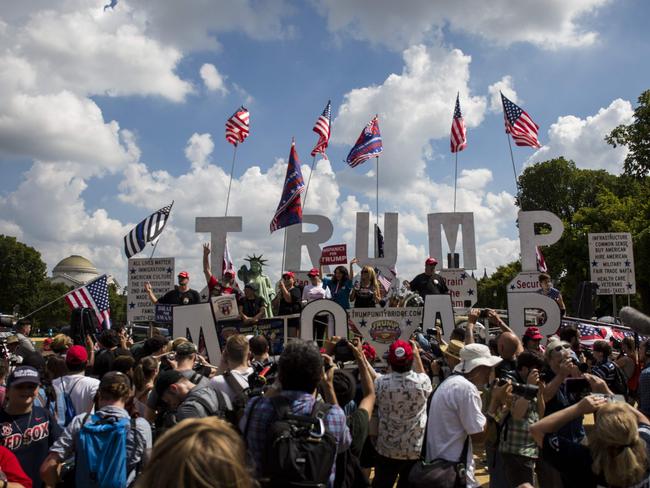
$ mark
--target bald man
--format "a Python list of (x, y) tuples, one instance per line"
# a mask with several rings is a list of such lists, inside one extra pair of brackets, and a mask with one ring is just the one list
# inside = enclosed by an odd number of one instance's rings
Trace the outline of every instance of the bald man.
[(503, 360), (495, 369), (495, 374), (497, 378), (501, 378), (508, 376), (516, 370), (516, 358), (523, 350), (523, 346), (519, 338), (513, 333), (513, 332), (505, 331), (497, 338), (497, 348), (500, 356)]

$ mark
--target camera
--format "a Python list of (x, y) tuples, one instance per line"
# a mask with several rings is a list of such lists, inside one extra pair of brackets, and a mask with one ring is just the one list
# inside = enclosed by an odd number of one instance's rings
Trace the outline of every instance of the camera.
[(581, 373), (585, 373), (589, 371), (589, 365), (586, 363), (582, 363), (577, 360), (574, 358), (571, 359), (572, 364), (576, 365)]
[[(254, 371), (248, 377), (249, 390), (258, 391), (260, 395), (265, 386), (274, 383), (278, 368), (276, 362), (272, 362), (267, 364), (256, 361), (252, 364)], [(250, 395), (254, 397), (254, 393)]]
[[(525, 384), (513, 382), (511, 384), (513, 394), (524, 398), (529, 401), (533, 399), (537, 396), (539, 389), (538, 385)], [(501, 379), (497, 381), (497, 386), (502, 386), (507, 383), (507, 379)]]
[(355, 359), (351, 344), (345, 339), (341, 339), (335, 344), (334, 349), (334, 359), (336, 363), (342, 363), (356, 360)]
[(481, 309), (480, 313), (479, 314), (479, 318), (483, 319), (488, 318), (489, 314), (489, 309)]

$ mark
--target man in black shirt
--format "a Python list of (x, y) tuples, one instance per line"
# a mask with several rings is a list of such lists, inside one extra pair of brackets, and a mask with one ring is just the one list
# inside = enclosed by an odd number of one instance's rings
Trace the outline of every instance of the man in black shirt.
[(153, 304), (157, 303), (175, 305), (186, 305), (197, 304), (201, 302), (200, 294), (195, 290), (189, 288), (189, 272), (183, 271), (178, 274), (178, 284), (174, 289), (169, 291), (162, 297), (159, 300), (154, 294), (150, 283), (146, 282), (144, 286), (150, 300)]
[(0, 413), (0, 439), (3, 445), (14, 453), (26, 474), (32, 479), (32, 486), (37, 487), (42, 486), (39, 470), (41, 464), (47, 456), (49, 448), (60, 435), (61, 429), (49, 411), (44, 408), (32, 406), (34, 399), (37, 395), (41, 377), (35, 368), (28, 366), (19, 366), (9, 376), (7, 383), (6, 402)]
[(257, 296), (254, 285), (249, 283), (244, 286), (244, 297), (239, 302), (239, 309), (240, 317), (245, 324), (256, 324), (259, 320), (265, 316), (265, 308), (266, 306), (263, 300)]
[(438, 294), (447, 294), (449, 290), (443, 277), (435, 273), (435, 268), (438, 263), (438, 261), (434, 258), (429, 257), (425, 262), (425, 271), (414, 278), (410, 283), (410, 289), (416, 292), (424, 299), (427, 295)]
[[(302, 306), (302, 294), (300, 289), (295, 284), (295, 275), (292, 271), (283, 272), (282, 279), (279, 283), (278, 292), (273, 302), (278, 306), (278, 315), (291, 315), (300, 313)], [(300, 318), (297, 317), (288, 319), (288, 335), (292, 337), (297, 337), (300, 324)]]

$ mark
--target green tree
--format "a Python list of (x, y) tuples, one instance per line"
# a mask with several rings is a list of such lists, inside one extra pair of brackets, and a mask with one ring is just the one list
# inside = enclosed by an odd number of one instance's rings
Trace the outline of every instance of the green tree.
[(650, 90), (646, 90), (638, 97), (638, 105), (634, 112), (634, 120), (631, 124), (618, 126), (605, 138), (606, 142), (614, 147), (621, 146), (628, 146), (629, 152), (624, 161), (624, 174), (636, 177), (643, 177), (647, 175), (650, 170)]
[(2, 279), (0, 283), (0, 312), (9, 314), (13, 313), (14, 307), (18, 306), (21, 313), (25, 314), (39, 307), (39, 287), (46, 277), (46, 265), (42, 260), (39, 252), (32, 248), (18, 241), (15, 237), (0, 235), (0, 275)]
[(521, 264), (518, 260), (502, 266), (499, 266), (493, 274), (488, 277), (481, 278), (478, 282), (478, 298), (477, 307), (486, 307), (498, 309), (507, 309), (507, 286), (512, 279), (521, 271)]
[(113, 284), (110, 284), (108, 288), (109, 292), (109, 300), (111, 320), (113, 325), (122, 325), (126, 324), (126, 315), (127, 297), (123, 294), (118, 293), (117, 287)]

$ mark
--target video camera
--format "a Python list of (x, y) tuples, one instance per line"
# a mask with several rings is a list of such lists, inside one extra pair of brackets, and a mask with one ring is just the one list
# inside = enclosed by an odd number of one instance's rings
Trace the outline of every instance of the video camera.
[(275, 380), (278, 367), (276, 362), (266, 364), (259, 362), (253, 362), (252, 366), (254, 370), (248, 377), (249, 390), (259, 390), (260, 395), (264, 388), (271, 385)]
[[(538, 385), (525, 384), (512, 381), (511, 383), (512, 389), (513, 394), (524, 398), (527, 400), (533, 400), (537, 396), (539, 389)], [(497, 380), (497, 385), (502, 386), (508, 383), (506, 379), (502, 378), (502, 379)]]

